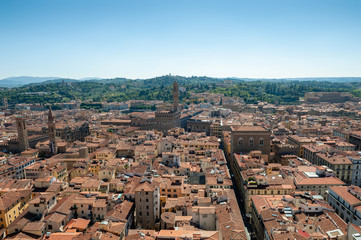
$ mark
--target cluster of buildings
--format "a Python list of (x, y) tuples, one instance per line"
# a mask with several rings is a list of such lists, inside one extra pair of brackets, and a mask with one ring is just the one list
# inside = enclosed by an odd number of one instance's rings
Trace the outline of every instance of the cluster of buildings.
[[(220, 148), (221, 140), (204, 132), (188, 132), (180, 128), (181, 110), (177, 101), (177, 84), (174, 83), (174, 102), (171, 110), (157, 110), (147, 130), (142, 124), (136, 126), (121, 118), (108, 118), (109, 112), (89, 115), (90, 111), (84, 110), (48, 111), (44, 113), (24, 111), (22, 115), (2, 115), (2, 152), (0, 156), (0, 215), (1, 238), (10, 239), (174, 239), (249, 239), (249, 234), (244, 224), (224, 152)], [(32, 136), (40, 136), (35, 144), (31, 141)], [(71, 129), (72, 134), (63, 134), (63, 129)]]
[[(159, 239), (173, 240), (185, 239), (233, 240), (251, 239), (361, 239), (361, 231), (361, 124), (358, 119), (360, 104), (356, 102), (335, 101), (320, 103), (309, 101), (299, 105), (246, 104), (239, 98), (227, 98), (220, 94), (204, 93), (195, 93), (191, 96), (195, 103), (186, 106), (179, 103), (178, 83), (173, 84), (173, 105), (158, 103), (156, 111), (130, 112), (124, 113), (117, 104), (103, 112), (74, 108), (53, 111), (49, 109), (42, 111), (23, 110), (14, 114), (6, 110), (0, 113), (0, 239), (70, 239), (74, 240), (83, 239), (101, 240), (110, 239)], [(138, 101), (133, 100), (133, 106), (137, 106)]]

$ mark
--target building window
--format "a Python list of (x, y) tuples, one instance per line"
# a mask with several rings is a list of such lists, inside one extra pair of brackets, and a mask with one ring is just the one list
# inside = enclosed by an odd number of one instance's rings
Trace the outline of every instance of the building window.
[(48, 229), (51, 230), (52, 230), (52, 225), (48, 225)]
[(250, 147), (254, 147), (254, 140), (255, 139), (251, 138), (250, 137), (249, 142)]
[(260, 138), (259, 142), (259, 146), (264, 146), (264, 139), (262, 138)]
[(243, 145), (243, 139), (241, 138), (239, 138), (238, 145), (240, 147), (244, 146)]

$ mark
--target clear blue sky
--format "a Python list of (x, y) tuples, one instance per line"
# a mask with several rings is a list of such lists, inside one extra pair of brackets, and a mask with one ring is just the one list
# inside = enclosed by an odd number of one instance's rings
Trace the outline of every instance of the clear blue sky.
[(318, 77), (361, 76), (361, 0), (203, 0), (73, 0), (0, 0), (0, 78), (15, 76), (50, 76), (79, 78), (88, 77), (118, 77), (141, 78), (153, 77), (170, 73), (183, 76), (200, 75), (219, 77)]

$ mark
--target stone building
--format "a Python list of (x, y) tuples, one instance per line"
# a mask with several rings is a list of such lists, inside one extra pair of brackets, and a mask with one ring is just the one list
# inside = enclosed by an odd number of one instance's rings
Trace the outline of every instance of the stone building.
[(3, 107), (2, 108), (4, 111), (8, 109), (8, 103), (7, 98), (3, 98)]
[(160, 206), (159, 191), (159, 187), (151, 183), (147, 180), (142, 180), (139, 186), (135, 190), (135, 198), (136, 216), (137, 226), (146, 229), (155, 229), (157, 224), (159, 225), (160, 219)]
[(231, 153), (247, 153), (252, 151), (259, 150), (264, 154), (269, 155), (270, 151), (270, 143), (271, 133), (267, 130), (260, 126), (231, 126)]
[(181, 113), (179, 109), (179, 96), (178, 83), (174, 80), (173, 87), (173, 105), (171, 110), (169, 111), (156, 111), (155, 113), (155, 117), (148, 120), (148, 123), (149, 129), (155, 129), (166, 133), (168, 130), (176, 127), (180, 127), (181, 125), (180, 119)]
[(212, 122), (208, 120), (202, 120), (204, 121), (198, 120), (190, 120), (192, 121), (187, 121), (187, 131), (190, 132), (205, 132), (208, 136), (210, 135)]
[(24, 117), (17, 117), (16, 119), (16, 123), (18, 135), (19, 149), (20, 152), (23, 151), (27, 150), (29, 147), (29, 143), (27, 130), (26, 126), (25, 119)]
[(8, 142), (8, 147), (10, 152), (14, 153), (18, 153), (26, 150), (30, 147), (29, 145), (29, 141), (27, 129), (26, 124), (25, 117), (21, 116), (17, 116), (19, 117), (16, 117), (16, 124), (18, 136), (17, 139), (12, 139), (9, 141)]
[(354, 131), (349, 134), (349, 142), (355, 145), (357, 150), (361, 150), (361, 131)]
[(78, 124), (77, 124), (73, 126), (67, 126), (57, 125), (56, 130), (56, 136), (61, 138), (62, 139), (67, 141), (68, 142), (72, 142), (77, 140), (82, 141), (84, 141), (86, 136), (90, 135), (89, 124), (86, 122)]

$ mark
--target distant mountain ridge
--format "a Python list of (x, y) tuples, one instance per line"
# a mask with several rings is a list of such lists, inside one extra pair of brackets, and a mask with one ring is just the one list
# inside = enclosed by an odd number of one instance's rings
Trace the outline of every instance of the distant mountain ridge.
[(17, 77), (11, 77), (0, 80), (0, 87), (18, 87), (34, 83), (38, 83), (50, 80), (59, 79), (59, 77), (40, 77), (24, 76), (21, 76)]
[(99, 81), (103, 80), (102, 78), (94, 77), (90, 77), (78, 79), (65, 78), (59, 77), (42, 77), (24, 76), (21, 76), (17, 77), (11, 77), (3, 79), (0, 80), (0, 87), (8, 87), (6, 88), (20, 87), (31, 84), (42, 84), (62, 82), (62, 81), (66, 82), (87, 81)]
[[(0, 80), (0, 87), (4, 87), (8, 88), (19, 87), (31, 84), (43, 84), (63, 82), (92, 81), (107, 83), (117, 83), (127, 81), (143, 81), (144, 83), (148, 83), (157, 80), (163, 80), (164, 76), (152, 78), (144, 79), (139, 79), (115, 78), (108, 78), (90, 77), (78, 79), (55, 77), (41, 77), (23, 76), (18, 77), (11, 77)], [(268, 81), (272, 82), (289, 81), (318, 81), (341, 82), (361, 82), (361, 77), (324, 77), (292, 78), (243, 78), (235, 77), (217, 78), (207, 77), (197, 77), (201, 82), (203, 78), (212, 79), (214, 82), (227, 80), (240, 81)], [(183, 81), (194, 77), (171, 76), (171, 77), (181, 81)]]

